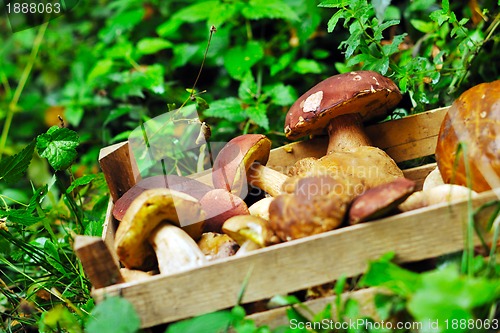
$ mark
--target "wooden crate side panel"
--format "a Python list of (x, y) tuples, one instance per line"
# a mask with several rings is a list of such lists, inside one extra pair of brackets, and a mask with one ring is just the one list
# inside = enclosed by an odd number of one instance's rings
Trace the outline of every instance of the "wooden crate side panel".
[[(231, 257), (197, 269), (169, 276), (156, 276), (143, 283), (117, 285), (96, 290), (94, 296), (98, 302), (108, 294), (121, 295), (131, 301), (142, 319), (142, 326), (147, 327), (233, 306), (247, 275), (250, 276), (246, 291), (243, 298), (244, 303), (255, 301), (321, 284), (332, 281), (343, 275), (352, 276), (360, 274), (366, 270), (369, 260), (375, 259), (390, 251), (395, 251), (397, 262), (409, 262), (434, 257), (463, 249), (464, 244), (463, 231), (467, 214), (467, 202), (462, 202), (452, 206), (444, 205), (404, 213), (375, 222), (357, 225), (265, 248), (247, 255)], [(480, 195), (474, 202), (474, 207), (496, 199), (492, 191)]]

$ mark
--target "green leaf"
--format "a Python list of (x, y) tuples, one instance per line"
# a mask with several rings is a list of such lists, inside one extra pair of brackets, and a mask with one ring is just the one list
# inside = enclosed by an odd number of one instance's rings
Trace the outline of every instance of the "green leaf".
[(66, 128), (61, 128), (57, 126), (52, 126), (46, 133), (42, 134), (37, 137), (36, 148), (40, 156), (47, 159), (50, 165), (56, 170), (66, 170), (73, 162), (77, 155), (76, 147), (79, 145), (79, 139), (77, 133)]
[(203, 113), (205, 117), (209, 117), (222, 118), (226, 119), (232, 122), (238, 123), (243, 121), (246, 119), (246, 115), (242, 108), (240, 100), (233, 97), (229, 97), (224, 99), (216, 101), (210, 103), (210, 108)]
[(269, 94), (273, 103), (280, 106), (290, 106), (296, 101), (297, 97), (297, 93), (295, 89), (290, 85), (286, 85), (279, 83), (264, 90)]
[(170, 324), (166, 332), (167, 333), (179, 333), (194, 332), (215, 333), (224, 332), (230, 325), (234, 319), (237, 319), (234, 314), (230, 311), (224, 310), (203, 315), (190, 319), (178, 322), (171, 325)]
[(58, 249), (52, 241), (48, 240), (46, 240), (44, 244), (45, 258), (50, 265), (55, 268), (58, 272), (62, 274), (66, 274), (66, 271), (64, 267), (61, 263), (59, 254)]
[(431, 33), (435, 28), (435, 22), (429, 22), (421, 20), (415, 19), (410, 20), (410, 22), (413, 27), (419, 31), (425, 33)]
[(12, 156), (4, 157), (0, 162), (0, 181), (4, 181), (7, 183), (13, 183), (18, 181), (24, 174), (28, 168), (32, 159), (34, 151), (35, 146), (35, 142), (34, 140), (24, 148), (18, 153)]
[(329, 33), (333, 32), (339, 20), (339, 19), (344, 17), (344, 13), (342, 10), (338, 10), (329, 20), (327, 25), (328, 29), (327, 29)]
[(120, 297), (109, 297), (97, 305), (92, 312), (92, 315), (87, 323), (85, 333), (134, 333), (138, 331), (140, 327), (140, 319), (137, 314), (131, 303), (125, 299)]
[(398, 295), (407, 296), (413, 293), (418, 288), (420, 281), (420, 276), (416, 273), (401, 268), (395, 264), (390, 262), (384, 258), (377, 261), (374, 261), (369, 264), (368, 270), (361, 280), (360, 284), (366, 286), (381, 286), (387, 288)]
[(92, 84), (96, 79), (109, 73), (111, 70), (114, 64), (113, 59), (107, 58), (98, 61), (87, 76), (87, 82), (88, 84)]
[(30, 210), (14, 209), (7, 210), (9, 211), (0, 210), (0, 216), (3, 218), (7, 218), (7, 221), (16, 224), (29, 227), (30, 226), (41, 221), (44, 217), (33, 216), (33, 214)]
[(238, 91), (238, 95), (241, 100), (248, 102), (252, 102), (255, 98), (257, 94), (257, 85), (251, 71), (248, 71), (241, 82)]
[(290, 63), (291, 63), (295, 56), (296, 52), (295, 50), (290, 51), (292, 52), (288, 52), (284, 54), (276, 61), (270, 66), (270, 72), (271, 76), (274, 76), (281, 71), (288, 67)]
[(318, 6), (320, 7), (335, 8), (342, 8), (348, 6), (350, 1), (348, 0), (329, 0), (321, 2)]
[(246, 110), (246, 112), (249, 118), (258, 125), (262, 127), (266, 130), (269, 130), (269, 120), (267, 114), (267, 110), (266, 105), (265, 105), (261, 103), (257, 105), (248, 107)]
[(65, 305), (59, 304), (50, 310), (42, 314), (40, 326), (41, 331), (45, 332), (49, 332), (49, 328), (51, 332), (61, 331), (61, 328), (64, 328), (64, 331), (70, 333), (79, 333), (84, 332), (79, 321), (75, 314), (71, 313)]
[(88, 174), (74, 180), (71, 184), (66, 190), (66, 193), (70, 193), (76, 188), (80, 186), (84, 186), (87, 185), (93, 181), (98, 176), (95, 174)]
[(230, 49), (224, 56), (224, 63), (225, 67), (230, 75), (234, 78), (238, 80), (242, 80), (249, 69), (256, 63), (264, 57), (264, 51), (260, 43), (255, 41), (251, 41), (244, 46), (238, 46)]
[(257, 20), (265, 18), (272, 19), (282, 19), (292, 21), (298, 21), (299, 18), (293, 9), (289, 7), (287, 3), (281, 0), (250, 0), (247, 6), (243, 7), (242, 14), (245, 18)]
[(180, 67), (182, 67), (188, 63), (200, 49), (200, 45), (194, 45), (185, 43), (183, 44), (177, 44), (173, 49), (174, 53), (174, 57), (171, 63), (172, 68), (174, 69)]
[(209, 109), (209, 105), (206, 101), (206, 100), (200, 97), (196, 96), (195, 98), (196, 106), (197, 111), (200, 113), (208, 109)]
[(301, 58), (303, 59), (299, 59), (296, 63), (294, 63), (292, 67), (294, 71), (300, 74), (307, 74), (309, 73), (318, 74), (322, 73), (322, 69), (320, 64), (316, 61), (311, 59), (307, 59)]
[(159, 51), (165, 49), (170, 48), (174, 45), (169, 41), (161, 38), (144, 38), (139, 41), (137, 45), (137, 49), (140, 54), (144, 55), (149, 54), (153, 54)]
[(65, 118), (68, 122), (71, 125), (77, 127), (80, 123), (83, 118), (84, 114), (84, 108), (79, 105), (70, 105), (65, 108), (64, 113)]

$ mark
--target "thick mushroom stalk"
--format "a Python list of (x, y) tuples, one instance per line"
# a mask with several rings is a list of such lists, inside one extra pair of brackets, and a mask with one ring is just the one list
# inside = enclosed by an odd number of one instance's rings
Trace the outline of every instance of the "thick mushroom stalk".
[(208, 261), (193, 239), (188, 234), (178, 227), (167, 223), (162, 223), (153, 230), (148, 239), (154, 250), (158, 261), (158, 268), (161, 274), (172, 274), (181, 271), (202, 266)]
[(330, 139), (327, 152), (347, 150), (357, 147), (370, 145), (370, 141), (364, 133), (362, 122), (374, 118), (382, 118), (398, 104), (402, 97), (398, 88), (390, 79), (372, 71), (358, 71), (333, 76), (319, 83), (301, 96), (292, 106), (287, 115), (285, 123), (285, 133), (288, 139), (294, 139), (313, 134), (322, 134), (327, 128)]
[[(122, 263), (126, 268), (147, 270), (154, 267), (155, 262), (163, 262), (168, 259), (157, 256), (163, 256), (163, 252), (155, 255), (151, 241), (158, 245), (159, 243), (158, 236), (151, 238), (151, 235), (159, 231), (158, 227), (163, 224), (173, 224), (177, 227), (182, 227), (186, 232), (173, 232), (168, 241), (186, 243), (188, 238), (198, 239), (201, 235), (205, 216), (200, 204), (195, 198), (183, 193), (167, 189), (155, 189), (145, 191), (134, 200), (126, 212), (116, 232), (115, 244), (116, 252)], [(189, 257), (192, 253), (186, 253)], [(184, 245), (183, 249), (189, 248)], [(177, 251), (175, 257), (179, 256)], [(188, 251), (195, 251), (194, 248)], [(169, 232), (174, 229), (169, 228)]]
[(281, 191), (281, 187), (283, 183), (288, 177), (281, 173), (265, 166), (268, 160), (271, 146), (271, 142), (266, 136), (258, 134), (246, 134), (234, 138), (227, 143), (219, 153), (214, 163), (212, 177), (215, 188), (225, 189), (239, 196), (244, 196), (247, 189), (247, 185), (258, 187), (272, 196), (278, 195)]

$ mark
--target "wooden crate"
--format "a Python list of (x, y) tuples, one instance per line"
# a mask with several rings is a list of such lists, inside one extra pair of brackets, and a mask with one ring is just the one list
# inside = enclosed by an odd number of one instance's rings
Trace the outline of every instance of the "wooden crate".
[[(467, 210), (467, 201), (450, 205), (444, 204), (408, 212), (371, 222), (343, 228), (261, 249), (241, 256), (231, 257), (212, 262), (202, 267), (167, 276), (157, 275), (143, 282), (121, 283), (103, 287), (94, 285), (93, 296), (98, 303), (109, 295), (120, 295), (131, 302), (141, 317), (141, 327), (150, 327), (234, 306), (244, 282), (248, 277), (248, 283), (241, 302), (248, 303), (334, 281), (341, 276), (351, 277), (364, 273), (369, 261), (393, 250), (396, 254), (396, 262), (403, 263), (427, 259), (463, 249)], [(367, 128), (367, 132), (375, 145), (384, 149), (397, 163), (434, 154), (439, 127), (448, 108), (442, 108), (400, 119), (375, 125)], [(129, 158), (129, 149), (126, 142), (102, 149), (100, 159), (113, 199), (117, 198), (133, 185), (138, 172)], [(272, 150), (268, 166), (285, 169), (301, 158), (309, 156), (322, 157), (326, 150), (326, 141), (323, 137), (295, 143)], [(114, 233), (116, 229), (116, 222), (111, 216), (112, 203), (110, 203), (103, 238), (111, 252), (104, 266), (117, 265), (118, 260), (113, 250)], [(259, 324), (286, 324), (286, 316), (282, 308), (251, 315)], [(405, 176), (416, 181), (419, 187), (428, 173), (434, 168), (436, 164), (430, 164), (403, 171)], [(473, 200), (473, 206), (478, 207), (499, 197), (498, 192), (491, 191), (481, 194)], [(353, 292), (353, 297), (358, 298), (367, 304), (363, 311), (370, 314), (372, 310), (366, 301), (373, 297), (374, 289)], [(83, 263), (88, 275), (97, 275), (109, 268)], [(318, 310), (335, 297), (306, 302), (310, 307)], [(210, 174), (203, 178), (209, 183)]]

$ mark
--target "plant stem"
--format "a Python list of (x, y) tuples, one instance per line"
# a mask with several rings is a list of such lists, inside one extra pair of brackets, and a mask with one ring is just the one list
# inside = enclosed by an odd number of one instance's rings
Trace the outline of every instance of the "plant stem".
[(34, 41), (30, 56), (22, 74), (19, 81), (8, 108), (6, 119), (3, 127), (2, 134), (0, 140), (0, 161), (5, 150), (8, 135), (12, 122), (14, 114), (16, 111), (18, 102), (26, 84), (34, 64), (41, 44), (46, 30), (49, 22), (45, 22), (47, 23), (42, 24)]

